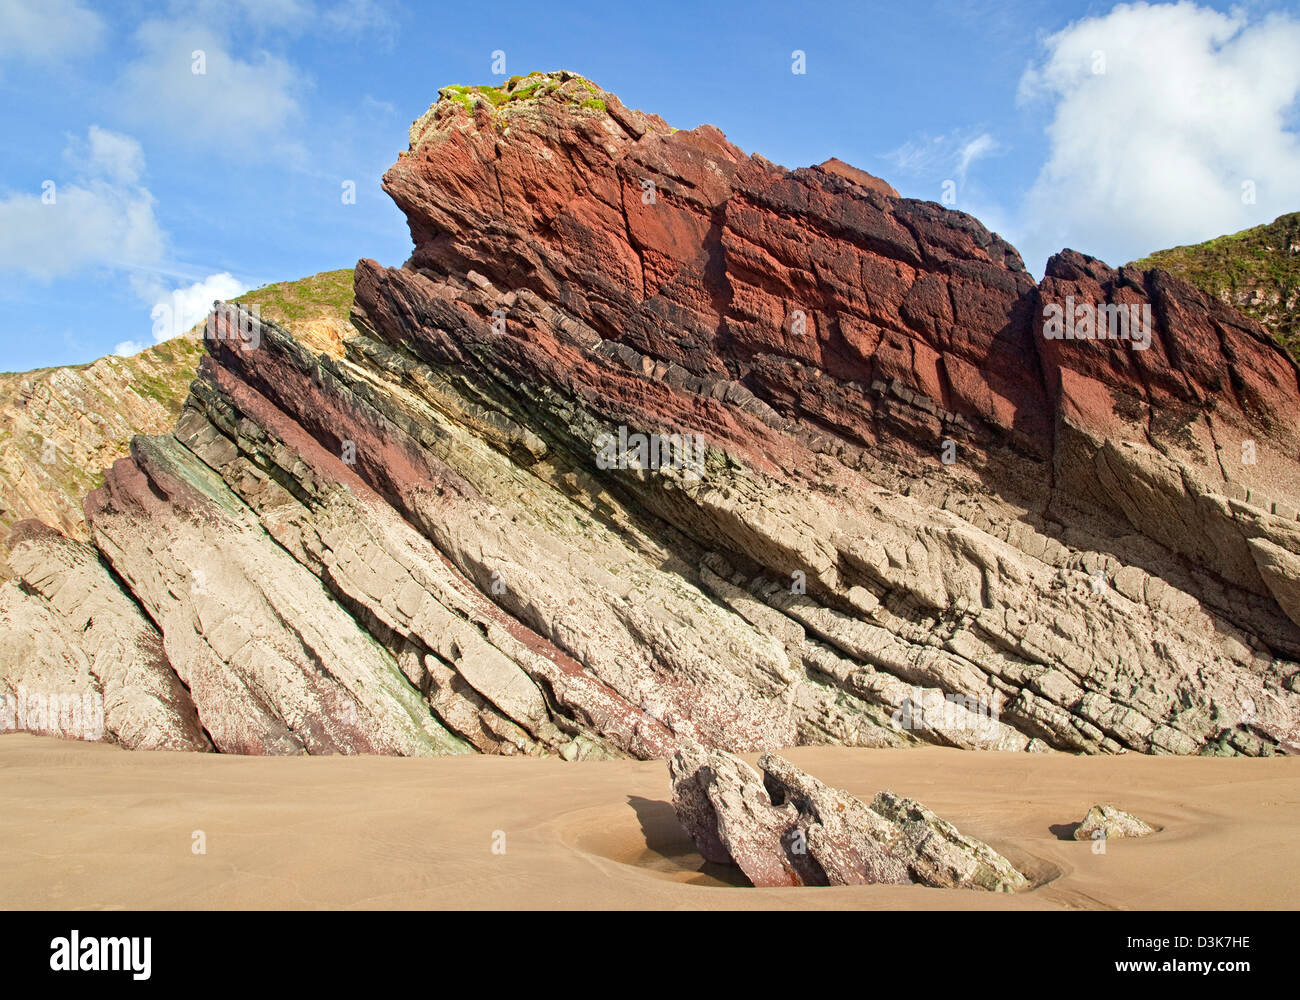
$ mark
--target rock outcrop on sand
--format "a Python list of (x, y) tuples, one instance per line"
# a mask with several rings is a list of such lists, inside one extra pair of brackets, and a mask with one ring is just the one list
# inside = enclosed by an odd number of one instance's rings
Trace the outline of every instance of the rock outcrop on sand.
[[(1300, 387), (1295, 363), (1257, 324), (1161, 271), (1116, 270), (1067, 250), (1036, 286), (1013, 248), (968, 216), (907, 198), (843, 163), (790, 171), (740, 151), (710, 125), (679, 132), (571, 73), (522, 77), (501, 88), (448, 88), (418, 122), (384, 186), (408, 217), (415, 250), (402, 268), (358, 263), (350, 340), (309, 347), (276, 324), (222, 305), (181, 417), (171, 434), (137, 438), (84, 503), (91, 541), (108, 576), (138, 607), (216, 750), (246, 752), (503, 753), (667, 757), (687, 743), (742, 752), (818, 743), (1100, 752), (1268, 754), (1300, 745)], [(1053, 339), (1052, 305), (1149, 306), (1150, 323), (1124, 340)], [(16, 629), (47, 630), (28, 599), (52, 567), (25, 567), (5, 591)]]
[(1157, 832), (1156, 828), (1129, 813), (1108, 804), (1093, 805), (1073, 833), (1074, 840), (1111, 839), (1129, 837), (1142, 837)]
[(2, 726), (73, 738), (108, 739), (130, 749), (210, 750), (212, 745), (200, 725), (194, 703), (168, 661), (159, 632), (103, 566), (94, 550), (35, 520), (21, 521), (11, 537), (11, 560), (24, 585), (0, 587), (0, 661), (5, 685)]
[(775, 754), (764, 754), (759, 764), (762, 774), (743, 760), (723, 751), (684, 746), (669, 762), (675, 810), (707, 862), (737, 865), (755, 886), (814, 886), (888, 883), (1012, 892), (1030, 884), (1007, 860), (984, 844), (963, 835), (918, 802), (882, 790), (869, 806), (843, 791), (829, 787)]

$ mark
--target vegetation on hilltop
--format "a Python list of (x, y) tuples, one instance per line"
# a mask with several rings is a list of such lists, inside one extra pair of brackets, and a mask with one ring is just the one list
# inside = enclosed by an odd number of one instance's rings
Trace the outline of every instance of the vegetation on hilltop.
[(291, 328), (296, 323), (320, 319), (334, 319), (347, 322), (354, 298), (353, 268), (317, 273), (301, 279), (270, 284), (241, 295), (233, 301), (249, 306), (258, 305), (261, 317)]
[(1133, 262), (1132, 266), (1145, 269), (1160, 268), (1185, 280), (1259, 322), (1300, 362), (1300, 211), (1281, 216), (1272, 223), (1216, 238), (1200, 244), (1163, 250)]

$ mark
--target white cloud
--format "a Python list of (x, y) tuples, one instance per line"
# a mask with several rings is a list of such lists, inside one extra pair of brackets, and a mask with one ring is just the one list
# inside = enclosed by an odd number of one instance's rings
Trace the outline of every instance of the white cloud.
[(962, 145), (958, 152), (958, 161), (957, 172), (960, 179), (964, 180), (969, 166), (977, 160), (1000, 150), (1000, 146), (994, 138), (988, 133), (982, 133)]
[[(1278, 14), (1252, 22), (1241, 9), (1225, 14), (1186, 1), (1175, 4), (1119, 4), (1107, 15), (1079, 20), (1046, 40), (1046, 57), (1021, 77), (1021, 100), (1047, 99), (1054, 104), (1054, 116), (1048, 128), (1049, 155), (1024, 203), (1023, 249), (1030, 268), (1038, 268), (1047, 255), (1067, 245), (1118, 264), (1161, 248), (1198, 241), (1254, 225), (1300, 206), (1300, 140), (1284, 124), (1300, 90), (1300, 21)], [(1243, 184), (1252, 183), (1257, 203), (1243, 203)]]
[[(136, 285), (137, 291), (143, 295), (152, 292), (154, 299), (149, 313), (152, 326), (153, 343), (160, 343), (185, 334), (205, 318), (216, 300), (231, 300), (249, 290), (249, 286), (228, 272), (221, 272), (169, 292), (157, 279), (147, 280)], [(139, 340), (127, 340), (116, 345), (113, 352), (121, 357), (136, 354), (150, 346)]]
[(239, 5), (244, 9), (246, 16), (279, 27), (299, 26), (315, 17), (314, 5), (308, 0), (239, 0)]
[(338, 0), (340, 1), (324, 9), (321, 18), (324, 25), (338, 32), (353, 34), (369, 31), (383, 33), (392, 31), (396, 26), (393, 18), (383, 6), (375, 0)]
[(168, 5), (174, 20), (197, 23), (229, 25), (237, 21), (242, 22), (253, 32), (297, 33), (310, 32), (320, 35), (343, 34), (353, 37), (362, 32), (385, 32), (394, 28), (396, 23), (388, 0), (172, 0)]
[(225, 37), (201, 25), (150, 21), (140, 27), (135, 36), (142, 53), (127, 66), (119, 85), (119, 109), (134, 123), (160, 129), (171, 143), (220, 155), (246, 157), (260, 153), (285, 153), (292, 146), (282, 138), (288, 125), (301, 114), (296, 94), (308, 84), (304, 75), (288, 62), (264, 51), (247, 60), (233, 54)]
[(76, 0), (0, 0), (0, 57), (12, 57), (34, 62), (56, 61), (92, 51), (99, 45), (105, 32), (104, 23), (99, 16)]
[[(154, 340), (160, 342), (188, 331), (205, 316), (214, 300), (234, 298), (247, 290), (247, 286), (226, 271), (171, 289), (178, 275), (168, 260), (168, 240), (155, 215), (155, 198), (139, 181), (146, 167), (142, 148), (132, 137), (91, 125), (85, 137), (70, 137), (63, 159), (78, 170), (68, 182), (53, 181), (44, 193), (22, 193), (0, 200), (0, 274), (11, 272), (46, 282), (99, 269), (124, 277), (132, 292), (149, 308)], [(116, 345), (115, 354), (134, 354), (145, 347), (141, 341), (128, 340)]]
[[(221, 272), (162, 296), (153, 304), (150, 315), (153, 322), (153, 334), (155, 342), (161, 342), (186, 333), (205, 317), (216, 300), (229, 300), (247, 291), (249, 287), (227, 272)], [(133, 346), (133, 342), (128, 342), (128, 346)]]
[(131, 137), (92, 125), (88, 131), (91, 161), (95, 168), (102, 170), (116, 181), (123, 183), (137, 182), (144, 170), (144, 154), (140, 143)]
[(165, 15), (149, 19), (136, 28), (133, 38), (137, 50), (127, 62), (115, 86), (115, 107), (133, 127), (181, 148), (248, 162), (276, 158), (301, 166), (307, 162), (306, 142), (301, 132), (306, 110), (303, 105), (315, 84), (310, 74), (280, 53), (287, 40), (307, 33), (327, 42), (353, 45), (361, 34), (377, 36), (381, 45), (392, 42), (398, 24), (386, 0), (172, 0)]
[(63, 155), (65, 161), (72, 169), (81, 173), (104, 177), (117, 183), (127, 185), (136, 183), (144, 172), (145, 160), (143, 149), (138, 141), (130, 136), (105, 129), (97, 125), (90, 125), (86, 139), (70, 136)]
[(145, 164), (139, 144), (130, 137), (92, 126), (85, 139), (71, 138), (64, 160), (78, 164), (78, 173), (66, 184), (53, 177), (43, 183), (41, 192), (14, 194), (0, 202), (0, 270), (21, 272), (41, 280), (50, 280), (97, 266), (126, 271), (156, 267), (164, 252), (165, 238), (155, 215), (153, 195), (137, 182)]

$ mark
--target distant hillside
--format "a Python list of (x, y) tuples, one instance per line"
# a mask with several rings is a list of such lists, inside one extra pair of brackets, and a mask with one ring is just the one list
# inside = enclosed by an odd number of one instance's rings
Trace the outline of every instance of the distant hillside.
[(260, 316), (282, 325), (313, 350), (337, 357), (342, 355), (342, 340), (352, 334), (349, 316), (353, 301), (353, 268), (346, 268), (273, 284), (248, 292), (233, 301), (260, 308)]
[(1273, 222), (1199, 244), (1163, 250), (1134, 262), (1133, 266), (1144, 268), (1157, 267), (1181, 277), (1261, 323), (1300, 361), (1300, 211), (1281, 216)]
[[(6, 538), (15, 521), (34, 516), (81, 540), (87, 536), (80, 502), (86, 493), (102, 483), (104, 469), (126, 454), (132, 436), (170, 431), (181, 409), (203, 352), (200, 328), (129, 357), (109, 356), (88, 364), (42, 369), (21, 373), (0, 373), (0, 543)], [(259, 306), (261, 316), (283, 325), (315, 351), (337, 356), (351, 328), (348, 319), (353, 297), (351, 268), (265, 286), (241, 296), (237, 301)], [(0, 581), (10, 575), (0, 558)]]

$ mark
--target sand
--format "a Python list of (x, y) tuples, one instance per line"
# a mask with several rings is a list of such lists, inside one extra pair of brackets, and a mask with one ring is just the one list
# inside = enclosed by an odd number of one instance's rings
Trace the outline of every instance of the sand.
[[(674, 820), (664, 762), (577, 762), (473, 756), (431, 759), (363, 758), (263, 758), (125, 751), (109, 746), (10, 734), (0, 736), (0, 906), (7, 908), (864, 908), (868, 909), (1293, 908), (1300, 906), (1300, 758), (1232, 759), (999, 754), (932, 748), (905, 750), (796, 748), (787, 757), (824, 781), (868, 799), (882, 787), (917, 798), (969, 834), (987, 841), (1035, 879), (1036, 887), (1016, 895), (892, 886), (765, 890), (730, 885), (730, 869), (705, 866)], [(1104, 854), (1063, 836), (1098, 801), (1114, 804), (1163, 829), (1147, 839), (1109, 841)], [(195, 831), (202, 831), (206, 854), (194, 853)]]

